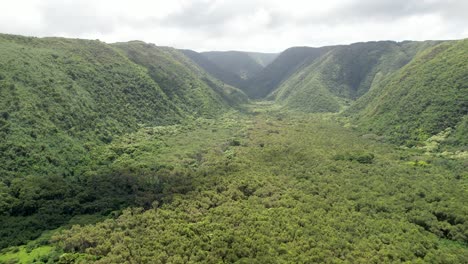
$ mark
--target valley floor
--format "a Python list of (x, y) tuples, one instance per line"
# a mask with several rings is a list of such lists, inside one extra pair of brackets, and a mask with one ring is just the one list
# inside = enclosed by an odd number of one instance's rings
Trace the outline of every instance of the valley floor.
[(276, 110), (274, 105), (258, 103), (250, 106), (247, 114), (230, 113), (217, 120), (199, 120), (190, 125), (161, 128), (142, 128), (139, 132), (119, 138), (95, 155), (112, 155), (112, 164), (106, 165), (131, 171), (143, 171), (149, 184), (162, 185), (157, 201), (143, 208), (130, 208), (114, 213), (106, 220), (88, 225), (79, 225), (54, 231), (39, 243), (33, 241), (29, 245), (4, 249), (0, 256), (0, 263), (30, 262), (95, 263), (393, 263), (398, 262), (425, 263), (468, 263), (468, 175), (466, 171), (467, 159), (451, 159), (425, 154), (419, 150), (401, 148), (362, 137), (352, 129), (343, 127), (331, 114), (301, 114)]

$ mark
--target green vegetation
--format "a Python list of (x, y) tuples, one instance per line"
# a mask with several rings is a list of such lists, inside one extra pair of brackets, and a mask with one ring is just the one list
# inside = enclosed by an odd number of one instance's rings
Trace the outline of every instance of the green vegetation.
[(198, 53), (188, 50), (182, 51), (201, 67), (213, 76), (224, 82), (232, 85), (241, 89), (250, 97), (256, 99), (264, 98), (273, 91), (285, 80), (304, 65), (307, 65), (330, 49), (331, 47), (318, 48), (300, 47), (295, 47), (286, 50), (280, 54), (255, 53), (247, 52), (216, 52)]
[[(204, 123), (172, 136), (173, 141), (166, 145), (168, 152), (149, 148), (134, 154), (134, 161), (149, 165), (171, 153), (187, 153), (167, 163), (167, 174), (183, 175), (166, 196), (149, 209), (135, 208), (124, 210), (120, 216), (94, 225), (75, 226), (59, 233), (52, 240), (68, 259), (82, 259), (87, 262), (108, 263), (134, 262), (209, 263), (295, 263), (348, 262), (368, 263), (405, 262), (463, 263), (467, 261), (467, 205), (466, 186), (468, 178), (461, 161), (435, 157), (422, 157), (419, 150), (404, 150), (361, 137), (356, 133), (321, 115), (303, 115), (268, 110), (269, 105), (252, 108), (253, 116), (227, 116), (222, 122)], [(133, 144), (152, 145), (152, 139), (139, 132), (132, 137)], [(191, 140), (194, 153), (186, 148), (186, 138)], [(204, 144), (206, 138), (223, 140)], [(428, 164), (424, 166), (411, 165), (411, 161)]]
[(233, 72), (228, 71), (220, 67), (216, 64), (201, 54), (197, 52), (190, 50), (179, 50), (184, 54), (200, 67), (212, 76), (225, 83), (244, 90), (246, 86), (246, 80), (242, 79), (240, 76)]
[[(468, 116), (468, 41), (424, 42), (375, 42), (320, 48), (290, 48), (273, 61), (273, 55), (235, 52), (202, 54), (153, 45), (138, 41), (110, 44), (97, 41), (0, 35), (0, 263), (401, 263), (468, 263), (468, 176), (467, 172)], [(249, 103), (246, 95), (234, 86), (243, 89), (252, 98), (273, 100)]]
[(446, 143), (457, 146), (467, 146), (466, 120), (468, 112), (468, 40), (463, 40), (444, 43), (423, 52), (416, 57), (413, 61), (391, 76), (385, 83), (359, 100), (347, 113), (364, 130), (381, 135), (387, 136), (392, 142), (413, 146), (449, 128), (454, 129), (454, 133)]
[(224, 106), (222, 102), (227, 102), (231, 106), (235, 106), (246, 101), (245, 95), (242, 92), (235, 88), (227, 86), (208, 75), (194, 64), (185, 56), (175, 49), (166, 47), (157, 47), (153, 44), (149, 44), (138, 41), (133, 42), (112, 44), (116, 47), (124, 51), (126, 56), (135, 63), (143, 66), (148, 69), (149, 76), (158, 84), (171, 101), (184, 110), (184, 112), (195, 113), (195, 116), (214, 116), (221, 111)]
[[(40, 235), (43, 230), (55, 228), (65, 223), (76, 214), (106, 213), (131, 204), (136, 195), (131, 188), (144, 188), (145, 182), (128, 182), (128, 175), (122, 172), (101, 171), (97, 174), (90, 170), (93, 159), (90, 153), (111, 142), (119, 136), (137, 131), (140, 127), (177, 124), (199, 117), (214, 117), (245, 101), (246, 97), (241, 91), (218, 82), (203, 74), (196, 65), (189, 65), (189, 60), (175, 50), (159, 48), (140, 43), (120, 44), (113, 46), (97, 41), (50, 38), (39, 39), (8, 35), (0, 35), (0, 170), (0, 220), (2, 224), (0, 231), (0, 247), (23, 243)], [(143, 55), (158, 59), (149, 64), (142, 59)], [(162, 69), (156, 74), (154, 68)]]
[(279, 55), (272, 63), (265, 67), (263, 71), (249, 80), (247, 87), (244, 91), (251, 97), (256, 99), (263, 98), (267, 96), (274, 91), (286, 80), (293, 74), (304, 66), (310, 63), (330, 49), (331, 47), (318, 48), (300, 47), (295, 47), (286, 50)]
[(436, 44), (436, 42), (407, 42), (399, 43), (387, 41), (388, 42), (376, 42), (358, 43), (346, 46), (336, 46), (307, 66), (295, 72), (292, 76), (285, 80), (272, 96), (281, 103), (288, 107), (307, 112), (337, 112), (348, 105), (374, 87), (378, 86), (381, 81), (411, 60), (418, 51)]
[(50, 246), (44, 246), (29, 250), (24, 246), (15, 248), (15, 250), (8, 252), (7, 250), (4, 254), (0, 254), (0, 263), (36, 263), (41, 261), (43, 263), (47, 263), (51, 257), (51, 253), (54, 248)]

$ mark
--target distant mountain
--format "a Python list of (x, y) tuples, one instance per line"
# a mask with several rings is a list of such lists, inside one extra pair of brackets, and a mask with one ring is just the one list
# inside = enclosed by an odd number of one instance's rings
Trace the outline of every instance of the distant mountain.
[(268, 65), (274, 61), (278, 54), (274, 53), (240, 52), (242, 51), (215, 51), (199, 53), (191, 50), (181, 50), (184, 54), (193, 60), (197, 64), (214, 77), (224, 82), (240, 89), (252, 96), (249, 91), (254, 90), (250, 88), (251, 78), (256, 78)]
[(426, 50), (419, 54), (408, 64), (393, 74), (386, 80), (361, 98), (344, 113), (352, 117), (363, 129), (373, 133), (385, 135), (393, 141), (401, 144), (405, 143), (410, 145), (414, 142), (424, 140), (448, 128), (453, 130), (451, 139), (453, 144), (460, 146), (468, 146), (468, 39), (457, 41), (448, 41)]
[(274, 93), (274, 98), (290, 107), (305, 111), (318, 112), (335, 112), (366, 93), (371, 87), (375, 86), (387, 76), (408, 63), (418, 51), (436, 44), (436, 42), (408, 42), (400, 43), (389, 41), (358, 43), (342, 46), (330, 47), (317, 58), (303, 63), (303, 67), (297, 70), (286, 79)]
[(250, 52), (246, 52), (248, 55), (260, 65), (264, 68), (274, 61), (279, 55), (279, 53), (268, 53)]
[(135, 63), (143, 66), (148, 69), (149, 76), (159, 85), (171, 101), (175, 103), (186, 111), (199, 114), (210, 113), (214, 98), (221, 99), (225, 103), (234, 106), (241, 102), (245, 101), (245, 95), (238, 89), (224, 84), (219, 81), (212, 78), (200, 67), (185, 55), (176, 49), (168, 47), (158, 47), (153, 44), (149, 44), (139, 41), (131, 41), (133, 42), (117, 43), (112, 45), (124, 51), (126, 56)]
[(303, 66), (308, 64), (331, 48), (329, 47), (320, 48), (300, 47), (296, 47), (285, 50), (278, 57), (255, 76), (248, 80), (247, 86), (244, 90), (251, 98), (255, 98), (257, 99), (265, 97), (280, 86), (282, 82), (297, 71)]
[(244, 89), (246, 85), (246, 81), (240, 77), (240, 76), (233, 72), (226, 70), (222, 67), (216, 64), (205, 56), (195, 51), (189, 50), (179, 50), (184, 54), (200, 67), (202, 68), (212, 76), (225, 83), (241, 89)]
[(255, 76), (259, 73), (275, 59), (279, 55), (275, 53), (242, 52), (240, 51), (213, 51), (209, 52), (205, 52), (199, 53), (214, 63), (219, 67), (228, 72), (233, 73), (245, 80), (249, 79)]
[(241, 78), (246, 80), (259, 73), (264, 67), (258, 60), (256, 60), (248, 53), (236, 51), (228, 51), (224, 52), (216, 51), (210, 52), (202, 52), (201, 55), (205, 57), (214, 63), (219, 67), (224, 70), (235, 74)]

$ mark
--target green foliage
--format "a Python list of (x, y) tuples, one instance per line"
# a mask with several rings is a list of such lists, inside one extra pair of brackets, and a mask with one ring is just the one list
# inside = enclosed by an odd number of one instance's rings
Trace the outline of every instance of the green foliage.
[(399, 43), (387, 41), (388, 42), (374, 42), (360, 43), (344, 46), (329, 47), (329, 51), (309, 63), (286, 79), (271, 96), (281, 103), (290, 108), (308, 112), (338, 112), (344, 107), (350, 104), (356, 99), (367, 93), (370, 89), (376, 86), (394, 72), (410, 61), (415, 54), (415, 50), (419, 50), (435, 44), (435, 42), (419, 42)]
[(274, 91), (286, 80), (297, 71), (301, 69), (304, 65), (308, 65), (333, 47), (314, 48), (306, 47), (293, 47), (295, 48), (290, 48), (284, 51), (271, 63), (263, 69), (260, 73), (248, 80), (247, 88), (244, 91), (252, 98), (259, 99), (267, 97), (270, 93)]
[[(98, 263), (134, 262), (139, 263), (182, 263), (186, 262), (203, 263), (288, 263), (353, 262), (364, 263), (407, 262), (462, 263), (467, 261), (467, 213), (465, 189), (467, 178), (456, 178), (463, 170), (462, 162), (455, 161), (449, 166), (444, 158), (428, 158), (429, 166), (412, 166), (407, 163), (420, 154), (413, 150), (405, 150), (359, 137), (355, 132), (344, 128), (322, 115), (302, 115), (295, 113), (276, 113), (273, 106), (262, 104), (253, 109), (254, 114), (249, 118), (229, 118), (222, 123), (232, 123), (226, 128), (200, 125), (193, 131), (182, 131), (171, 138), (183, 145), (183, 138), (190, 138), (192, 143), (218, 135), (227, 141), (193, 147), (202, 153), (195, 167), (180, 159), (180, 164), (191, 170), (183, 178), (190, 183), (191, 188), (178, 192), (171, 191), (170, 199), (164, 199), (148, 210), (137, 208), (126, 209), (119, 217), (93, 225), (75, 226), (56, 235), (53, 240), (56, 245), (69, 254), (99, 259)], [(135, 157), (135, 162), (155, 153), (156, 149), (148, 148)], [(142, 145), (152, 145), (152, 138), (141, 138)], [(204, 133), (216, 133), (209, 137), (203, 137)], [(344, 158), (338, 158), (341, 153), (347, 153)], [(176, 153), (180, 147), (172, 146)], [(233, 143), (236, 138), (241, 144)]]
[(165, 47), (157, 47), (153, 44), (147, 44), (143, 42), (135, 41), (125, 43), (112, 44), (123, 51), (127, 57), (134, 62), (147, 68), (150, 76), (157, 83), (172, 102), (173, 102), (185, 112), (193, 114), (196, 116), (215, 116), (224, 110), (225, 102), (231, 103), (231, 106), (235, 106), (246, 101), (246, 97), (236, 96), (230, 95), (234, 93), (242, 94), (242, 92), (234, 88), (226, 86), (210, 78), (187, 58), (178, 51), (174, 49)]
[(468, 148), (468, 137), (465, 135), (468, 135), (468, 115), (464, 115), (455, 127), (455, 131), (452, 132), (447, 141), (443, 142), (444, 145), (448, 145), (457, 147), (464, 146), (466, 151)]
[(389, 77), (387, 81), (368, 95), (359, 100), (355, 106), (351, 107), (347, 114), (353, 118), (355, 122), (360, 125), (361, 129), (384, 135), (391, 139), (395, 143), (413, 146), (448, 128), (457, 129), (451, 138), (453, 144), (459, 146), (466, 145), (466, 116), (468, 112), (468, 40), (462, 40), (443, 43), (420, 54), (406, 66)]
[[(245, 106), (246, 113), (232, 109), (247, 100), (244, 93), (211, 77), (179, 51), (138, 42), (107, 44), (96, 41), (50, 38), (42, 39), (0, 35), (0, 249), (0, 263), (295, 263), (391, 263), (395, 262), (468, 263), (468, 224), (466, 156), (458, 147), (466, 143), (467, 120), (466, 113), (467, 41), (447, 42), (423, 52), (401, 69), (417, 52), (431, 46), (434, 42), (368, 43), (317, 49), (295, 48), (285, 52), (250, 81), (261, 83), (257, 88), (250, 86), (250, 96), (257, 98), (265, 96), (281, 84), (276, 93), (277, 102), (262, 102)], [(361, 98), (347, 112), (357, 118), (339, 117), (350, 124), (347, 128), (339, 124), (333, 114), (307, 114), (302, 112), (337, 112), (357, 97)], [(414, 145), (411, 149), (380, 142), (385, 138)], [(372, 132), (362, 136), (351, 128), (356, 123)], [(450, 146), (457, 150), (452, 152), (439, 152)]]
[(335, 160), (352, 161), (356, 161), (363, 164), (369, 164), (373, 163), (375, 157), (374, 154), (370, 153), (346, 153), (342, 154), (338, 154), (333, 157)]
[[(133, 43), (110, 45), (98, 41), (55, 38), (32, 38), (0, 34), (0, 219), (2, 223), (0, 247), (19, 244), (36, 237), (44, 230), (52, 229), (64, 224), (74, 215), (100, 213), (104, 215), (123, 206), (135, 204), (148, 206), (160, 189), (148, 184), (147, 179), (132, 178), (136, 171), (107, 169), (106, 161), (95, 160), (92, 153), (111, 143), (121, 135), (132, 133), (145, 126), (171, 125), (202, 117), (215, 117), (246, 101), (246, 96), (239, 90), (210, 79), (206, 74), (176, 50), (156, 47), (142, 43)], [(94, 168), (94, 162), (100, 162), (99, 169)]]
[(24, 246), (21, 247), (2, 251), (2, 254), (0, 254), (0, 263), (16, 263), (20, 264), (39, 263), (54, 263), (52, 262), (47, 262), (54, 259), (53, 247), (49, 246), (43, 246), (30, 250), (29, 250)]

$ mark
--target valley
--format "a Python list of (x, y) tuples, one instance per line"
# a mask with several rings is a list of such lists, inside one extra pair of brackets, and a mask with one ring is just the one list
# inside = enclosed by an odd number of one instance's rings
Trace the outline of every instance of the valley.
[(199, 53), (135, 41), (109, 44), (100, 41), (58, 38), (34, 38), (0, 34), (0, 263), (449, 263), (468, 263), (468, 241), (468, 40), (411, 42), (373, 42), (316, 48), (294, 47), (280, 53), (217, 52)]
[[(58, 230), (49, 235), (50, 242), (55, 248), (37, 259), (58, 259), (70, 262), (127, 263), (213, 263), (226, 262), (257, 263), (364, 262), (371, 263), (417, 261), (455, 263), (466, 262), (467, 250), (464, 229), (467, 207), (466, 184), (468, 180), (463, 159), (450, 159), (426, 154), (421, 150), (410, 150), (364, 138), (350, 128), (344, 128), (332, 114), (300, 114), (280, 111), (273, 104), (257, 103), (248, 106), (248, 113), (229, 113), (216, 120), (198, 120), (193, 125), (158, 128), (144, 128), (137, 132), (120, 138), (97, 152), (96, 163), (112, 160), (106, 167), (113, 171), (127, 171), (129, 177), (152, 177), (154, 186), (162, 185), (154, 202), (116, 212), (102, 222)], [(149, 198), (142, 191), (137, 199)]]

